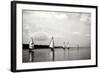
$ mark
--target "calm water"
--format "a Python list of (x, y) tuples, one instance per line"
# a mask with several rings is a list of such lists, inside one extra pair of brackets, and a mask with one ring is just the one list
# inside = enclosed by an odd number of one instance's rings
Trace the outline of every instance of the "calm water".
[[(85, 48), (82, 47), (80, 48), (70, 48), (69, 50), (67, 49), (63, 50), (65, 49), (60, 48), (56, 48), (54, 51), (54, 60), (57, 61), (61, 61), (74, 60), (80, 60), (91, 59), (91, 55), (90, 48), (84, 47)], [(34, 52), (35, 50), (34, 55), (32, 58), (35, 60), (32, 62), (39, 62), (52, 61), (53, 59), (53, 54), (51, 50), (49, 49), (35, 49)], [(28, 49), (24, 50), (23, 51), (23, 62), (29, 62), (29, 53)]]

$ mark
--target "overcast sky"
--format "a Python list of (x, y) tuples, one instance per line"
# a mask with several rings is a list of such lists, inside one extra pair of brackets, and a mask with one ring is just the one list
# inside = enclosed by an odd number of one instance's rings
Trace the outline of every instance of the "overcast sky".
[(42, 11), (35, 11), (27, 10), (23, 10), (23, 43), (27, 43), (28, 45), (30, 38), (30, 37), (34, 37), (33, 38), (36, 43), (43, 44), (48, 44), (50, 41), (51, 36), (53, 36), (55, 41), (55, 44), (58, 45), (62, 45), (63, 42), (65, 41), (65, 42), (69, 41), (72, 46), (78, 44), (81, 46), (88, 47), (90, 46), (90, 39), (91, 35), (90, 37), (91, 28), (90, 30), (91, 24), (91, 14), (87, 13), (82, 13), (66, 12), (58, 12)]

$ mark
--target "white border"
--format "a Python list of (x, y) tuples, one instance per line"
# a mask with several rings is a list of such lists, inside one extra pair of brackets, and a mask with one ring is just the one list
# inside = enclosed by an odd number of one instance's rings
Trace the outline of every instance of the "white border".
[[(21, 4), (17, 4), (17, 13), (16, 11), (17, 15), (17, 22), (16, 20), (17, 24), (16, 23), (17, 27), (17, 32), (16, 30), (17, 35), (16, 54), (17, 54), (16, 61), (17, 59), (16, 64), (17, 62), (16, 66), (17, 64), (17, 70), (28, 69), (32, 69), (45, 68), (60, 67), (65, 67), (80, 66), (90, 65), (94, 65), (96, 64), (95, 60), (96, 62), (96, 44), (95, 46), (96, 41), (95, 37), (96, 33), (95, 34), (96, 30), (95, 32), (96, 27), (96, 23), (95, 19), (96, 21), (96, 15), (95, 17), (96, 13), (95, 15), (96, 10), (92, 8), (88, 8), (74, 7), (67, 7), (67, 6), (65, 7), (61, 6), (63, 7), (57, 6), (51, 6), (39, 5), (35, 5)], [(33, 63), (22, 63), (22, 9), (35, 10), (42, 10), (57, 11), (63, 11), (78, 12), (86, 12), (91, 13), (91, 60), (85, 60), (65, 61), (53, 62), (49, 62)]]

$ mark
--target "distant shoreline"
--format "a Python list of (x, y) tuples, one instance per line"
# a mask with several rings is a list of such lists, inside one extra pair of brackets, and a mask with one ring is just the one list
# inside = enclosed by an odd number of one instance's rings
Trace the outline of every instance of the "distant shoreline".
[[(35, 49), (50, 49), (49, 45), (34, 45), (34, 47)], [(29, 48), (29, 44), (22, 44), (23, 49), (28, 49)], [(65, 48), (61, 46), (56, 46), (54, 47), (56, 49), (56, 48)], [(67, 49), (67, 48), (78, 48), (78, 47), (65, 47)], [(81, 48), (85, 48), (85, 47), (81, 47)], [(88, 48), (90, 48), (89, 46)], [(79, 47), (80, 48), (80, 47)]]

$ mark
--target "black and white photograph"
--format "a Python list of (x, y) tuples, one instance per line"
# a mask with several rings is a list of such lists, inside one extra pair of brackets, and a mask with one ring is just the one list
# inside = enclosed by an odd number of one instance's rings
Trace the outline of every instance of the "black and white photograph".
[(11, 43), (11, 68), (12, 72), (25, 71), (33, 71), (44, 70), (63, 69), (75, 68), (92, 67), (97, 67), (97, 6), (83, 5), (62, 4), (58, 3), (52, 3), (32, 2), (28, 2), (12, 1), (11, 6), (12, 6), (11, 13), (12, 13), (11, 18)]
[(33, 62), (37, 62), (54, 61), (60, 61), (77, 60), (84, 60), (91, 59), (91, 13), (69, 12), (49, 11), (40, 11), (28, 10), (24, 10), (22, 11), (23, 19), (23, 38), (22, 36), (23, 40), (23, 63)]

